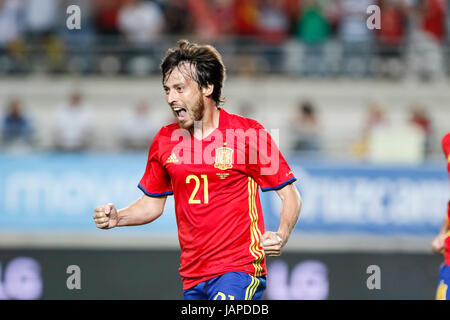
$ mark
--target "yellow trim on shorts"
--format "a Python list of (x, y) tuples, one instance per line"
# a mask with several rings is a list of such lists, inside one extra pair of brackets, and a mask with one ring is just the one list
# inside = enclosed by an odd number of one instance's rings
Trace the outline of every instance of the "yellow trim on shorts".
[(258, 287), (260, 283), (259, 279), (250, 275), (250, 276), (252, 280), (250, 284), (247, 288), (245, 296), (245, 300), (252, 300), (253, 297), (256, 292), (256, 290)]
[(448, 285), (444, 283), (445, 282), (441, 280), (438, 286), (436, 294), (435, 300), (446, 300), (447, 292), (448, 289)]

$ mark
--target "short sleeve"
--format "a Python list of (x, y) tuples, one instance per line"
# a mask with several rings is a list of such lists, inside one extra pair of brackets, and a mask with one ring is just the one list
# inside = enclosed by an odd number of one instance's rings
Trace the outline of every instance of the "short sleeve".
[(277, 145), (269, 133), (265, 130), (263, 126), (256, 121), (252, 127), (255, 131), (255, 135), (252, 135), (248, 141), (248, 144), (246, 153), (248, 174), (258, 183), (263, 192), (282, 189), (283, 187), (296, 181), (294, 174), (281, 153)]
[(450, 201), (448, 201), (447, 210), (447, 221), (450, 221)]
[(442, 145), (442, 149), (444, 153), (445, 157), (447, 161), (447, 169), (450, 174), (450, 133), (447, 133), (443, 138), (441, 143)]
[(138, 188), (142, 190), (146, 195), (154, 197), (158, 197), (163, 196), (172, 195), (173, 193), (170, 176), (165, 168), (162, 164), (160, 156), (160, 152), (161, 136), (160, 131), (153, 141), (149, 151), (147, 164), (145, 172), (142, 178), (139, 183)]

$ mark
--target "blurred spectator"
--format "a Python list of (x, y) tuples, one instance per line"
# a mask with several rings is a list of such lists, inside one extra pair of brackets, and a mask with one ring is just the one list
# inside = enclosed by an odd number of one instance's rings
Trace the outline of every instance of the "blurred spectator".
[(371, 136), (374, 131), (388, 124), (388, 122), (384, 108), (380, 104), (376, 102), (372, 102), (369, 107), (367, 114), (362, 127), (360, 135), (358, 135), (358, 139), (353, 143), (351, 148), (351, 152), (355, 157), (359, 158), (363, 158), (367, 156), (369, 151), (370, 145)]
[(391, 76), (395, 77), (399, 76), (403, 68), (402, 61), (403, 54), (406, 37), (406, 14), (405, 7), (401, 1), (397, 0), (380, 0), (381, 12), (381, 29), (376, 30), (377, 42), (378, 48), (377, 52), (380, 59), (380, 66), (378, 68), (382, 75)]
[(288, 34), (289, 22), (288, 17), (284, 11), (283, 12), (282, 1), (280, 0), (261, 0), (259, 9), (260, 13), (259, 18), (259, 33), (264, 43), (271, 44), (279, 44), (286, 40)]
[(233, 22), (234, 20), (234, 34), (241, 36), (256, 36), (259, 31), (259, 15), (258, 0), (234, 0), (233, 5), (232, 3), (234, 15)]
[(422, 107), (418, 106), (413, 106), (411, 113), (410, 119), (411, 124), (418, 126), (424, 133), (424, 134), (429, 135), (431, 134), (431, 121), (428, 116), (426, 112)]
[(376, 30), (377, 36), (377, 40), (380, 45), (389, 47), (393, 46), (395, 48), (403, 44), (405, 40), (406, 24), (406, 16), (405, 7), (401, 1), (397, 0), (380, 0), (381, 17), (380, 15), (381, 20), (380, 23), (383, 28)]
[(427, 155), (431, 150), (432, 123), (424, 108), (417, 105), (412, 106), (410, 117), (409, 120), (410, 124), (420, 129), (424, 136), (424, 141), (425, 145), (423, 149)]
[(297, 32), (298, 22), (302, 12), (302, 8), (303, 0), (284, 0), (283, 3), (283, 11), (285, 12), (289, 22), (289, 27), (288, 29), (289, 35), (295, 35)]
[(428, 55), (429, 63), (429, 73), (424, 76), (428, 77), (440, 79), (444, 77), (444, 68), (445, 64), (444, 59), (444, 55), (442, 45), (445, 38), (446, 32), (445, 24), (447, 8), (446, 0), (422, 0), (422, 29), (426, 36), (426, 41), (428, 44), (428, 50), (430, 51)]
[(379, 104), (375, 102), (373, 102), (369, 108), (362, 132), (362, 137), (366, 137), (370, 135), (371, 131), (380, 126), (386, 125), (387, 123), (386, 113), (383, 107)]
[[(95, 69), (95, 54), (93, 48), (98, 40), (96, 36), (93, 17), (93, 0), (77, 0), (76, 5), (80, 7), (81, 14), (80, 25), (81, 29), (75, 29), (71, 30), (64, 25), (61, 29), (60, 33), (64, 44), (64, 50), (70, 54), (66, 58), (67, 71), (71, 73), (84, 73), (93, 72)], [(73, 4), (73, 0), (61, 0), (63, 8), (67, 8)]]
[(256, 38), (259, 32), (259, 28), (260, 14), (258, 4), (258, 0), (232, 0), (231, 8), (232, 14), (232, 21), (233, 25), (232, 30), (232, 34), (236, 36), (233, 40), (234, 44), (234, 59), (231, 60), (229, 68), (232, 67), (231, 63), (235, 64), (235, 69), (238, 73), (245, 74), (254, 74), (261, 70), (259, 60), (259, 55), (255, 55), (254, 50), (259, 44)]
[(308, 101), (303, 101), (305, 102), (300, 103), (297, 110), (297, 114), (295, 116), (291, 125), (292, 130), (293, 146), (294, 151), (319, 151), (321, 143), (320, 142), (320, 131), (319, 124), (316, 113), (316, 109), (312, 103)]
[(121, 33), (125, 35), (127, 40), (131, 43), (137, 45), (148, 44), (158, 38), (163, 28), (164, 19), (163, 18), (163, 13), (160, 7), (154, 1), (128, 0), (126, 4), (120, 9), (118, 17), (118, 26)]
[(25, 17), (27, 45), (32, 46), (33, 54), (28, 57), (32, 62), (33, 69), (55, 72), (61, 71), (64, 62), (63, 51), (63, 44), (57, 33), (57, 28), (60, 21), (60, 16), (64, 17), (60, 5), (62, 4), (57, 0), (25, 0)]
[(422, 0), (422, 27), (424, 31), (432, 37), (438, 42), (442, 42), (444, 40), (446, 31), (445, 30), (446, 7), (447, 7), (445, 0)]
[(153, 116), (152, 116), (150, 107), (146, 101), (140, 101), (136, 104), (135, 108), (124, 117), (119, 120), (119, 138), (121, 147), (130, 150), (146, 150), (149, 148), (152, 141), (157, 132), (157, 127)]
[(373, 0), (337, 0), (340, 16), (338, 31), (343, 46), (342, 59), (343, 74), (354, 76), (364, 76), (368, 74), (372, 51), (372, 31), (368, 29), (366, 23), (367, 15), (366, 11), (369, 6), (376, 2)]
[(336, 0), (337, 2), (340, 13), (339, 30), (340, 36), (343, 41), (347, 43), (362, 43), (367, 41), (370, 37), (370, 31), (367, 27), (366, 22), (367, 17), (366, 9), (377, 1), (371, 0)]
[(365, 151), (362, 155), (364, 159), (373, 163), (399, 163), (418, 164), (424, 160), (425, 152), (425, 135), (423, 131), (419, 126), (408, 123), (403, 123), (393, 120), (393, 122), (387, 121), (384, 110), (379, 106), (375, 104), (370, 108), (367, 121), (363, 136), (366, 147)]
[(59, 1), (55, 0), (25, 0), (25, 18), (27, 29), (31, 36), (36, 37), (42, 36), (46, 36), (54, 32), (57, 26), (59, 9)]
[(23, 12), (24, 8), (22, 0), (0, 0), (0, 58), (2, 61), (0, 68), (0, 73), (9, 73), (18, 69), (23, 69), (26, 60), (25, 51), (25, 47), (23, 39), (23, 33), (25, 29), (25, 25), (23, 17)]
[(278, 72), (282, 71), (281, 69), (283, 58), (283, 48), (282, 46), (288, 38), (289, 26), (289, 19), (285, 12), (283, 11), (282, 0), (260, 0), (259, 30), (260, 40), (264, 46), (262, 50), (268, 64), (267, 72)]
[(324, 74), (326, 71), (326, 66), (323, 55), (324, 55), (324, 46), (329, 36), (330, 29), (322, 8), (318, 1), (319, 0), (307, 0), (302, 8), (302, 12), (297, 29), (297, 35), (304, 45), (302, 67), (303, 72), (305, 75), (316, 74)]
[(234, 25), (233, 20), (233, 0), (213, 0), (213, 9), (214, 15), (219, 24), (219, 31), (221, 35), (228, 35), (232, 34)]
[[(174, 42), (171, 36), (196, 38), (198, 42), (211, 43), (223, 51), (230, 72), (244, 72), (249, 74), (284, 71), (296, 75), (303, 66), (306, 75), (326, 74), (351, 75), (369, 75), (376, 70), (380, 76), (400, 77), (404, 72), (403, 63), (407, 62), (411, 74), (420, 76), (424, 79), (443, 77), (447, 63), (445, 55), (449, 44), (444, 41), (449, 34), (446, 30), (448, 0), (165, 0), (53, 0), (0, 0), (0, 73), (39, 71), (97, 72), (115, 74), (122, 71), (134, 75), (145, 75), (158, 70), (160, 56), (167, 48), (166, 42)], [(69, 30), (65, 27), (66, 9), (71, 3), (81, 6), (82, 30)], [(367, 7), (375, 3), (381, 7), (381, 30), (368, 30), (366, 23), (368, 16)]]
[(23, 110), (23, 105), (21, 99), (15, 98), (10, 100), (8, 104), (6, 113), (2, 120), (2, 127), (1, 131), (3, 144), (8, 147), (15, 145), (26, 145), (31, 146), (33, 142), (32, 138), (33, 130), (30, 120), (24, 115)]
[(445, 34), (445, 24), (446, 4), (444, 0), (420, 0), (418, 5), (411, 11), (410, 20), (412, 27), (412, 34), (409, 43), (408, 57), (409, 69), (412, 75), (417, 76), (424, 80), (437, 79), (441, 79), (445, 76), (444, 71), (444, 57), (442, 45)]
[(324, 13), (323, 9), (318, 0), (306, 0), (302, 8), (302, 13), (299, 22), (297, 26), (297, 34), (300, 39), (305, 43), (310, 44), (320, 44), (324, 43), (327, 39), (329, 35), (329, 25)]
[(193, 19), (195, 28), (194, 32), (201, 42), (214, 42), (221, 34), (221, 24), (225, 22), (220, 20), (218, 16), (216, 16), (215, 7), (218, 4), (217, 1), (195, 0), (187, 0), (188, 9)]
[(62, 151), (80, 151), (88, 147), (93, 130), (93, 117), (92, 112), (88, 106), (83, 101), (82, 95), (78, 92), (75, 92), (70, 95), (68, 103), (62, 105), (55, 115), (53, 128), (54, 130), (54, 138), (55, 148)]
[(157, 69), (160, 57), (156, 46), (164, 27), (164, 18), (163, 13), (159, 5), (152, 1), (134, 0), (129, 0), (120, 10), (118, 20), (119, 29), (124, 36), (127, 42), (127, 55), (125, 58), (125, 68), (130, 73), (144, 76), (152, 71)]
[(164, 19), (165, 23), (164, 28), (164, 33), (174, 35), (178, 35), (189, 34), (193, 32), (194, 28), (194, 21), (191, 15), (187, 14), (188, 10), (187, 2), (178, 0), (168, 0), (164, 8)]
[(93, 13), (94, 24), (97, 32), (102, 36), (115, 35), (119, 35), (118, 20), (119, 11), (125, 0), (113, 0), (115, 1), (108, 0), (93, 0), (92, 3), (93, 9), (94, 15)]
[(23, 14), (23, 4), (21, 0), (0, 0), (0, 49), (5, 48), (8, 44), (20, 39), (25, 28), (23, 19), (20, 18)]

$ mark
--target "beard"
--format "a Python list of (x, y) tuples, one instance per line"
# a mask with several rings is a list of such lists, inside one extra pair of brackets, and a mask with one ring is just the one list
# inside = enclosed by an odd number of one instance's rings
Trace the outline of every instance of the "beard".
[(187, 110), (188, 116), (189, 114), (188, 119), (181, 121), (177, 120), (178, 123), (181, 128), (184, 129), (188, 130), (192, 133), (194, 129), (194, 123), (197, 121), (201, 121), (203, 118), (205, 108), (204, 101), (202, 96), (200, 96), (195, 104), (195, 106), (191, 108), (193, 109), (188, 109), (187, 106), (182, 106)]

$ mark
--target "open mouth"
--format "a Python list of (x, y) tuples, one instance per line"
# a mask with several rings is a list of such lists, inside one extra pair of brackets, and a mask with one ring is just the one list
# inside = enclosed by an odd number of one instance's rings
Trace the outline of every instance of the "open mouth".
[(186, 116), (187, 114), (187, 110), (184, 108), (180, 107), (177, 107), (173, 108), (173, 110), (174, 111), (176, 115), (179, 120), (183, 120)]

